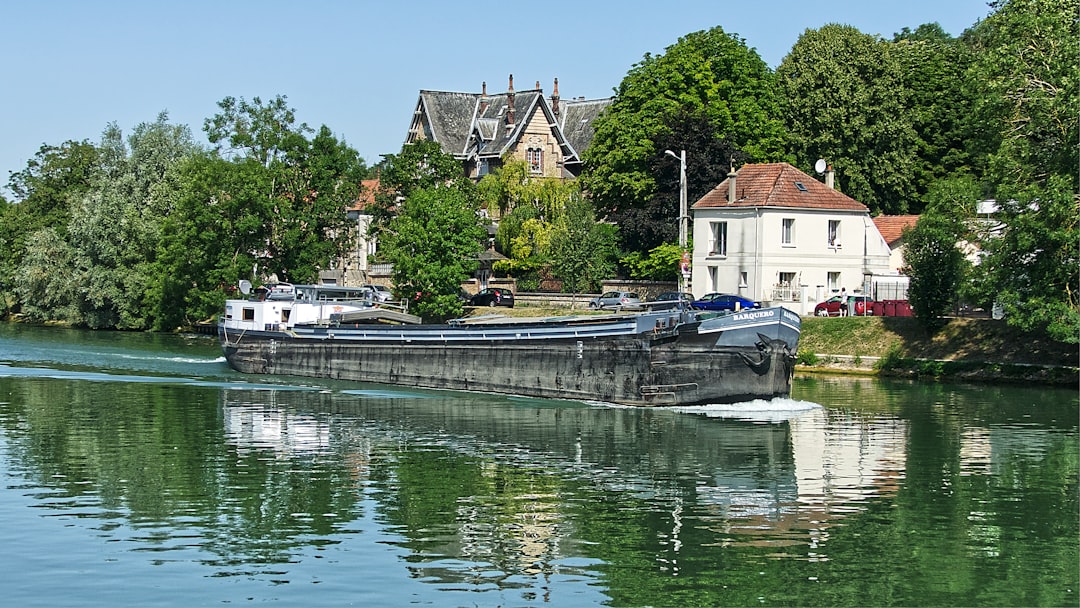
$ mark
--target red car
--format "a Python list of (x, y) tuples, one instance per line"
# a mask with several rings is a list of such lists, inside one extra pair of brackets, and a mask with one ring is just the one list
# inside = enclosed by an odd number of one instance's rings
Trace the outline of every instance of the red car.
[(847, 316), (850, 310), (849, 302), (854, 302), (854, 314), (857, 316), (873, 316), (873, 300), (869, 296), (861, 295), (850, 295), (846, 296), (836, 295), (816, 305), (814, 311), (815, 316), (823, 317), (830, 316)]

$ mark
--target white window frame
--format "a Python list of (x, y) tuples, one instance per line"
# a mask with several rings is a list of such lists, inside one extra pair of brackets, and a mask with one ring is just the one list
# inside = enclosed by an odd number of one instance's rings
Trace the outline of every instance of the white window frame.
[(830, 248), (841, 248), (840, 235), (840, 228), (841, 224), (840, 220), (828, 220), (827, 237), (827, 243)]
[(714, 256), (727, 256), (728, 239), (727, 238), (728, 230), (727, 232), (728, 223), (725, 221), (715, 221), (710, 223), (710, 234), (709, 255)]
[(830, 294), (840, 289), (841, 279), (841, 273), (837, 271), (831, 271), (827, 273), (827, 290)]
[(795, 247), (795, 218), (782, 218), (781, 237), (781, 245), (787, 247)]
[(534, 174), (543, 174), (543, 150), (540, 148), (528, 148), (526, 152), (526, 159), (530, 169), (530, 172)]

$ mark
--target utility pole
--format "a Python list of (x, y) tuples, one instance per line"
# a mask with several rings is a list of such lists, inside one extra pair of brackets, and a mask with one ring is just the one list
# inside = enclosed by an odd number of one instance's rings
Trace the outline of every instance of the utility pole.
[(676, 155), (672, 150), (665, 150), (665, 154), (680, 161), (680, 206), (678, 222), (679, 230), (679, 244), (680, 250), (683, 255), (683, 261), (680, 265), (680, 292), (686, 292), (686, 281), (689, 270), (687, 251), (688, 229), (687, 187), (686, 166), (686, 151), (681, 149), (681, 155)]

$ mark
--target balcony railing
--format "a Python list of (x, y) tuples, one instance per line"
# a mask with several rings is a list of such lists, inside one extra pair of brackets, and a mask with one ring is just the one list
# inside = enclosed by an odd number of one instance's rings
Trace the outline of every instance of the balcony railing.
[(802, 286), (793, 286), (785, 284), (776, 284), (771, 289), (771, 299), (774, 301), (796, 302), (801, 301), (802, 293)]

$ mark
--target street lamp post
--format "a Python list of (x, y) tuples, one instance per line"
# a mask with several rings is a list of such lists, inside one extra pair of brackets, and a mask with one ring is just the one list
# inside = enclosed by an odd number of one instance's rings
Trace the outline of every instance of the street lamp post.
[[(686, 159), (686, 154), (685, 150), (681, 150), (681, 155), (676, 155), (672, 150), (665, 150), (665, 154), (680, 161), (680, 206), (678, 222), (679, 228), (679, 245), (681, 252), (685, 255), (687, 248), (687, 219), (688, 221), (687, 196)], [(686, 278), (684, 274), (680, 274), (680, 291), (686, 292), (685, 285)]]

